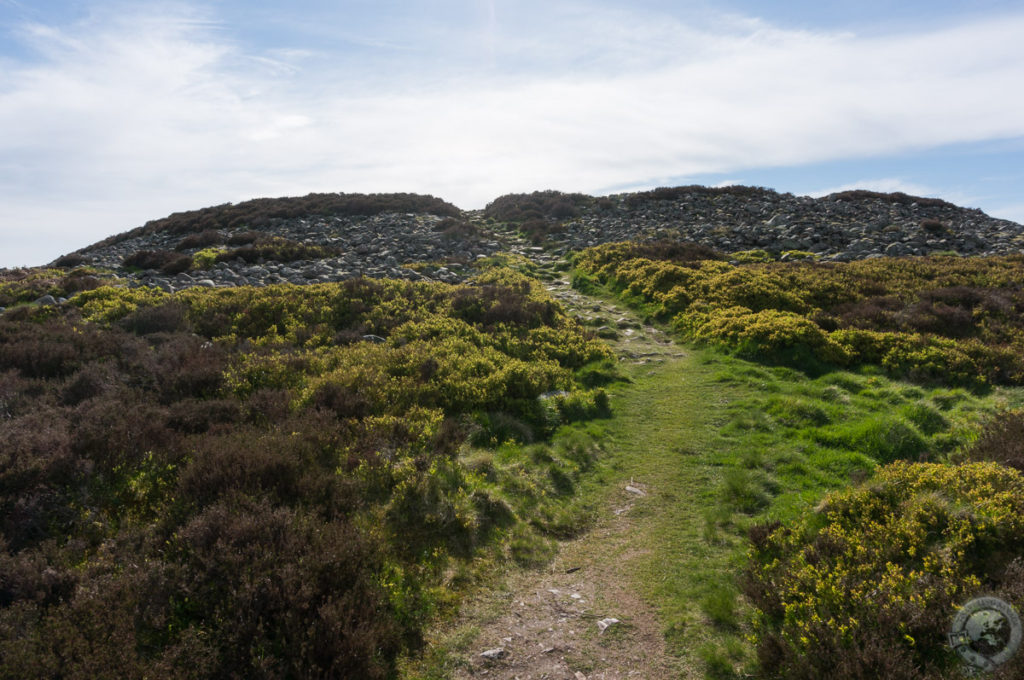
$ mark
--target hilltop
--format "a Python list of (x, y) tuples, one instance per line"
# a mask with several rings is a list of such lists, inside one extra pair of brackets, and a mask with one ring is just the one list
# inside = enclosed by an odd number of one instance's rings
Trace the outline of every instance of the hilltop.
[(711, 188), (691, 186), (599, 197), (550, 191), (507, 195), (492, 201), (483, 211), (463, 211), (437, 198), (407, 194), (314, 194), (301, 198), (262, 199), (178, 213), (104, 240), (57, 260), (55, 264), (91, 264), (118, 270), (132, 284), (155, 285), (169, 291), (199, 285), (225, 286), (337, 281), (362, 276), (455, 282), (471, 261), (514, 247), (524, 250), (523, 236), (536, 248), (558, 254), (615, 241), (668, 239), (691, 241), (727, 254), (757, 249), (784, 259), (802, 255), (837, 261), (943, 252), (965, 255), (1015, 254), (1024, 249), (1024, 226), (935, 199), (854, 190), (813, 199), (756, 187)]

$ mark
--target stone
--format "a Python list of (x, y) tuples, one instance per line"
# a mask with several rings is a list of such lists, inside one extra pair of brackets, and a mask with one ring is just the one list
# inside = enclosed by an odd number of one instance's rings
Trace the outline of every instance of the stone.
[(380, 336), (371, 334), (362, 335), (362, 339), (371, 342), (379, 344), (386, 342), (386, 339)]
[(483, 651), (479, 656), (488, 660), (499, 660), (506, 657), (508, 653), (503, 647), (499, 647)]
[(57, 300), (51, 295), (47, 294), (42, 296), (35, 300), (33, 304), (40, 306), (57, 306), (58, 304)]
[(601, 634), (611, 627), (620, 623), (618, 619), (609, 617), (598, 621), (597, 626)]

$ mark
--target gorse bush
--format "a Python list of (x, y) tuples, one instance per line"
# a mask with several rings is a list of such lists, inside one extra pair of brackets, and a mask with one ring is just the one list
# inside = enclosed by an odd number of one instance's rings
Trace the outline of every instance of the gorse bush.
[(975, 463), (959, 466), (899, 462), (880, 469), (874, 478), (861, 486), (829, 495), (817, 512), (790, 526), (758, 525), (750, 532), (753, 546), (743, 589), (757, 611), (755, 633), (759, 661), (770, 678), (921, 678), (956, 677), (961, 670), (947, 643), (947, 631), (959, 606), (978, 594), (997, 594), (1012, 600), (1019, 595), (1019, 570), (1013, 560), (1024, 551), (1024, 479), (1017, 471), (991, 463)]
[[(151, 677), (393, 677), (396, 656), (419, 645), (423, 624), (446, 599), (439, 585), (449, 565), (507, 541), (513, 554), (535, 560), (572, 523), (549, 506), (574, 488), (585, 454), (575, 450), (542, 466), (526, 466), (516, 449), (494, 457), (486, 473), (460, 453), (468, 437), (496, 447), (507, 440), (500, 423), (516, 423), (524, 441), (544, 438), (563, 422), (602, 415), (608, 408), (603, 394), (581, 390), (574, 373), (585, 365), (606, 365), (612, 356), (550, 300), (540, 285), (510, 270), (493, 270), (468, 286), (363, 280), (324, 285), (191, 290), (171, 295), (155, 289), (99, 287), (81, 292), (60, 308), (0, 315), (0, 677), (36, 678)], [(65, 272), (10, 277), (6, 292), (14, 299), (64, 285)], [(556, 389), (568, 394), (555, 414), (538, 396)], [(484, 421), (493, 425), (488, 436), (474, 437)]]
[(7, 307), (32, 302), (45, 295), (51, 295), (55, 298), (66, 297), (78, 292), (98, 287), (104, 283), (104, 277), (89, 267), (80, 267), (67, 272), (61, 269), (12, 269), (0, 271), (0, 306)]
[(586, 250), (577, 257), (576, 286), (603, 284), (673, 324), (687, 338), (730, 348), (745, 356), (792, 364), (846, 366), (876, 363), (894, 375), (923, 382), (948, 381), (966, 385), (1024, 383), (1024, 293), (1020, 285), (1024, 264), (1022, 256), (978, 258), (886, 258), (844, 263), (791, 262), (730, 265), (711, 257), (686, 261), (633, 244), (607, 244)]

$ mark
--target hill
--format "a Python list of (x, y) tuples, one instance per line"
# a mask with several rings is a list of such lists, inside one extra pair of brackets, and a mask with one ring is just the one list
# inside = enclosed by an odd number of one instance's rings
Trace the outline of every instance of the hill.
[[(64, 256), (47, 267), (0, 271), (0, 677), (305, 678), (617, 677), (952, 678), (963, 672), (946, 634), (962, 603), (981, 593), (1024, 606), (1024, 438), (1024, 227), (934, 199), (856, 191), (814, 199), (749, 187), (682, 187), (601, 197), (550, 191), (502, 196), (480, 211), (462, 211), (436, 198), (404, 194), (327, 194), (259, 200), (172, 215)], [(1019, 656), (1000, 671), (1018, 678)]]
[[(760, 248), (777, 258), (790, 250), (839, 261), (885, 256), (922, 255), (938, 252), (978, 255), (1011, 254), (1024, 250), (1024, 226), (934, 199), (856, 191), (816, 199), (749, 187), (681, 187), (597, 198), (551, 191), (508, 195), (491, 202), (483, 212), (464, 212), (434, 197), (405, 194), (351, 195), (312, 194), (303, 198), (263, 199), (175, 214), (76, 251), (56, 263), (89, 264), (116, 269), (130, 281), (176, 291), (200, 281), (223, 285), (338, 281), (358, 276), (455, 281), (466, 264), (510, 247), (509, 235), (524, 234), (535, 246), (562, 253), (615, 241), (671, 239), (694, 242), (727, 254)], [(434, 263), (434, 268), (403, 265)]]

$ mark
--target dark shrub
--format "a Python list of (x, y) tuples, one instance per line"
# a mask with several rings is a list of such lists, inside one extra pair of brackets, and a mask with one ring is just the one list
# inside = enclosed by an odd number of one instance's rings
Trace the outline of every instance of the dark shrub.
[(40, 324), (20, 323), (12, 315), (6, 315), (0, 323), (0, 370), (17, 369), (24, 378), (52, 378), (68, 376), (77, 370), (81, 363), (90, 356), (95, 356), (99, 340), (89, 328), (80, 333), (76, 333), (60, 319), (50, 319)]
[(225, 350), (217, 345), (192, 336), (176, 335), (172, 341), (164, 343), (155, 354), (156, 379), (156, 388), (162, 401), (168, 403), (186, 398), (211, 398), (219, 396), (224, 385), (224, 371), (227, 366), (228, 357)]
[(140, 250), (124, 258), (122, 265), (125, 267), (131, 267), (146, 270), (158, 270), (168, 264), (181, 258), (182, 255), (173, 251), (161, 250)]
[(444, 238), (456, 240), (474, 238), (481, 235), (479, 228), (468, 222), (453, 218), (446, 218), (436, 224), (433, 228), (434, 232), (439, 232)]
[(881, 330), (890, 329), (897, 325), (895, 319), (898, 312), (903, 309), (903, 303), (894, 296), (878, 296), (867, 298), (859, 301), (840, 304), (829, 310), (829, 314), (837, 318), (838, 325), (842, 328), (857, 328), (871, 330)]
[(38, 383), (21, 377), (17, 370), (8, 370), (0, 373), (0, 422), (20, 415), (33, 404), (36, 395), (30, 391)]
[(118, 321), (117, 325), (127, 331), (140, 335), (147, 335), (157, 333), (172, 333), (182, 331), (187, 331), (191, 328), (186, 317), (186, 308), (181, 303), (169, 302), (151, 307), (141, 306)]
[(827, 195), (824, 200), (858, 201), (879, 200), (891, 203), (905, 205), (917, 204), (922, 207), (938, 207), (955, 208), (956, 206), (940, 199), (911, 196), (902, 192), (885, 193), (866, 190), (850, 190)]
[(227, 240), (227, 245), (236, 246), (248, 245), (258, 240), (267, 236), (265, 233), (257, 231), (245, 231), (232, 234)]
[(311, 402), (313, 407), (330, 411), (341, 418), (362, 418), (371, 413), (371, 405), (365, 397), (359, 390), (347, 385), (328, 382), (319, 386), (314, 393)]
[(101, 279), (86, 269), (77, 269), (72, 271), (61, 280), (58, 285), (65, 296), (69, 296), (77, 292), (94, 289), (102, 285)]
[(299, 481), (302, 476), (302, 461), (295, 449), (295, 444), (284, 437), (271, 433), (240, 432), (228, 435), (208, 436), (200, 440), (198, 449), (179, 477), (178, 495), (201, 509), (219, 499), (238, 493), (255, 498), (266, 497), (278, 504), (291, 504), (300, 500)]
[(192, 249), (199, 249), (219, 244), (224, 242), (224, 235), (220, 232), (216, 230), (206, 230), (199, 233), (187, 236), (183, 239), (175, 246), (175, 250), (180, 251)]
[(252, 393), (245, 404), (247, 419), (251, 422), (258, 424), (269, 424), (281, 421), (290, 413), (292, 396), (287, 389), (277, 389), (261, 388)]
[(974, 315), (971, 309), (948, 305), (941, 302), (920, 301), (905, 310), (894, 318), (898, 325), (917, 332), (934, 334), (952, 338), (966, 338), (975, 335), (976, 331)]
[(54, 261), (54, 266), (61, 268), (74, 268), (89, 263), (89, 259), (85, 256), (79, 253), (71, 253), (62, 256)]
[(49, 564), (46, 556), (39, 550), (23, 550), (13, 555), (0, 548), (0, 609), (5, 608), (16, 602), (32, 602), (43, 605), (56, 604), (72, 595), (79, 578), (73, 569), (55, 568)]
[(969, 451), (969, 457), (973, 460), (983, 461), (988, 460), (1000, 463), (1024, 472), (1024, 411), (1012, 411), (999, 414), (995, 419), (986, 426), (981, 435)]
[(212, 426), (236, 423), (241, 419), (242, 412), (239, 402), (232, 400), (214, 399), (212, 400), (186, 399), (170, 405), (167, 426), (184, 433), (199, 434), (207, 432)]
[(68, 406), (74, 406), (88, 399), (97, 397), (112, 389), (118, 383), (117, 376), (108, 364), (90, 363), (71, 377), (61, 393), (61, 403)]
[[(294, 511), (258, 503), (213, 505), (182, 529), (178, 543), (186, 574), (180, 595), (185, 603), (181, 615), (206, 631), (219, 644), (215, 677), (324, 677), (376, 679), (388, 677), (394, 659), (402, 644), (401, 633), (386, 597), (377, 584), (381, 566), (376, 548), (352, 527), (342, 522), (322, 523)], [(188, 611), (201, 603), (201, 609)]]
[(743, 198), (763, 199), (778, 196), (775, 191), (762, 187), (736, 185), (720, 187), (709, 187), (698, 185), (689, 185), (676, 187), (660, 187), (653, 190), (631, 194), (626, 198), (627, 206), (636, 207), (647, 201), (669, 201), (685, 199), (695, 196), (706, 197), (725, 196), (735, 196)]
[(159, 270), (165, 274), (174, 275), (188, 271), (192, 266), (193, 261), (191, 256), (183, 254), (179, 254), (175, 257), (167, 261)]
[(98, 471), (110, 472), (121, 466), (134, 466), (150, 451), (164, 449), (174, 440), (173, 433), (169, 432), (164, 425), (167, 420), (166, 411), (150, 403), (143, 395), (126, 392), (110, 393), (106, 398), (86, 400), (74, 409), (72, 419), (72, 451), (78, 456), (92, 461)]
[(549, 191), (536, 191), (530, 194), (509, 194), (500, 197), (485, 206), (484, 215), (501, 221), (522, 222), (532, 219), (539, 219), (545, 221), (557, 221), (576, 216), (581, 208), (585, 208), (593, 203), (594, 199), (584, 194)]
[(88, 463), (73, 456), (69, 424), (59, 413), (31, 413), (20, 418), (0, 422), (0, 505), (0, 530), (12, 553), (50, 538), (64, 536), (79, 513), (68, 505), (67, 493), (81, 486), (89, 469)]

